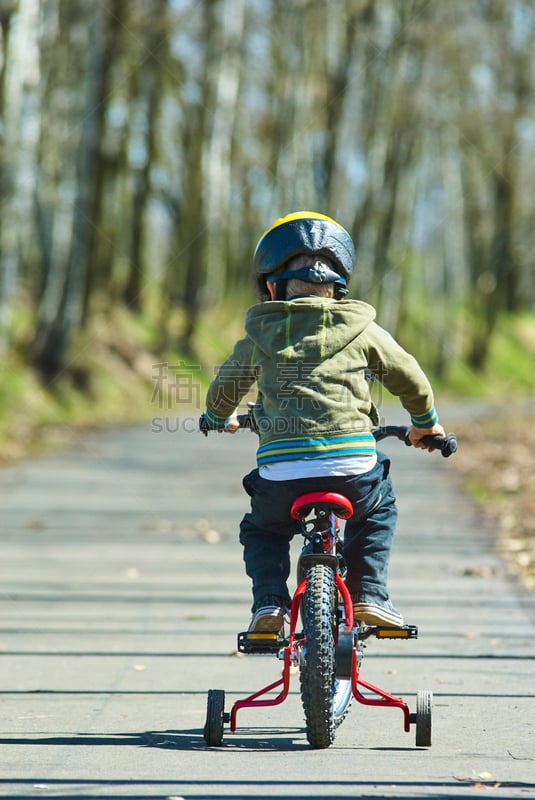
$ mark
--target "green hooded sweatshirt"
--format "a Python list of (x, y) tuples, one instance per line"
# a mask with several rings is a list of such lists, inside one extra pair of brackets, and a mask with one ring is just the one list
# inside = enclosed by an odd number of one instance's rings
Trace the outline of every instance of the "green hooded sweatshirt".
[(437, 420), (430, 383), (415, 359), (402, 348), (389, 333), (375, 323), (375, 311), (372, 306), (357, 300), (336, 300), (317, 297), (304, 297), (286, 301), (272, 301), (252, 306), (247, 313), (245, 323), (246, 336), (237, 343), (232, 354), (221, 366), (207, 393), (207, 419), (212, 427), (220, 430), (256, 381), (258, 385), (258, 396), (254, 414), (260, 438), (257, 460), (259, 466), (279, 461), (370, 455), (375, 451), (375, 440), (371, 432), (380, 421), (370, 396), (369, 371), (393, 394), (399, 397), (413, 424), (423, 428), (431, 427)]

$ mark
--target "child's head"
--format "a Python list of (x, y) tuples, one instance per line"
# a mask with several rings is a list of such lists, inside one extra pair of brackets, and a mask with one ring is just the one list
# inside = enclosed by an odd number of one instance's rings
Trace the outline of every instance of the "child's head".
[[(294, 272), (298, 273), (307, 272), (308, 281), (298, 277), (288, 277), (285, 281), (285, 299), (289, 300), (296, 297), (313, 296), (331, 298), (335, 298), (335, 280), (322, 280), (322, 282), (315, 282), (310, 279), (315, 274), (320, 278), (328, 277), (330, 273), (334, 272), (334, 265), (324, 255), (308, 254), (300, 254), (290, 259), (272, 278), (277, 278), (279, 272), (286, 274)], [(267, 278), (267, 288), (273, 301), (277, 293), (276, 282)]]
[(346, 287), (353, 271), (355, 252), (351, 236), (341, 225), (331, 218), (317, 212), (301, 211), (276, 220), (262, 236), (255, 251), (254, 260), (258, 294), (261, 301), (272, 299), (284, 299), (298, 295), (308, 295), (330, 296), (329, 292), (338, 299), (347, 293)]

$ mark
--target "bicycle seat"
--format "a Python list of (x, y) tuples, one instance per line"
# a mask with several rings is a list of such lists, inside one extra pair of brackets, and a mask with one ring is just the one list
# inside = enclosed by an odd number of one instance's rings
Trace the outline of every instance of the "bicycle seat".
[(311, 492), (298, 497), (293, 503), (290, 511), (292, 518), (299, 520), (304, 520), (313, 509), (323, 509), (329, 512), (333, 512), (336, 516), (346, 520), (353, 515), (354, 511), (352, 504), (346, 497), (340, 494), (332, 492)]

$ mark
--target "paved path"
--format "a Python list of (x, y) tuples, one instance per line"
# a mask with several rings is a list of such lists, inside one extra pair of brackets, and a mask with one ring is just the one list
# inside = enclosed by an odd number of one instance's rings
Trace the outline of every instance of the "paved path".
[(457, 491), (448, 461), (389, 442), (401, 516), (391, 572), (391, 594), (408, 621), (420, 625), (418, 641), (371, 643), (364, 661), (362, 676), (414, 704), (416, 689), (429, 687), (435, 695), (433, 748), (416, 749), (413, 732), (405, 734), (399, 710), (354, 706), (330, 750), (313, 752), (306, 743), (296, 679), (288, 701), (272, 709), (239, 712), (237, 733), (226, 733), (224, 748), (206, 749), (202, 736), (207, 688), (225, 688), (229, 707), (234, 699), (277, 679), (281, 665), (271, 657), (236, 657), (235, 632), (244, 628), (249, 618), (249, 584), (243, 572), (236, 528), (246, 501), (239, 480), (252, 463), (255, 441), (249, 431), (230, 436), (153, 432), (149, 427), (92, 434), (67, 453), (35, 459), (0, 471), (0, 797), (221, 798), (397, 797), (401, 798), (466, 797), (535, 797), (534, 696), (534, 602), (510, 583), (493, 551), (491, 534), (483, 530), (469, 501)]

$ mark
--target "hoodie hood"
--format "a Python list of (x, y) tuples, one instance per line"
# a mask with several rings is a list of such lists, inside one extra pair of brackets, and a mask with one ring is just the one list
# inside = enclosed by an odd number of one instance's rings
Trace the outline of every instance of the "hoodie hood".
[(337, 300), (324, 298), (306, 297), (288, 301), (272, 301), (252, 306), (248, 311), (245, 322), (246, 333), (258, 348), (274, 361), (291, 361), (296, 360), (321, 361), (334, 355), (346, 347), (361, 334), (375, 318), (375, 309), (368, 304), (357, 300)]

